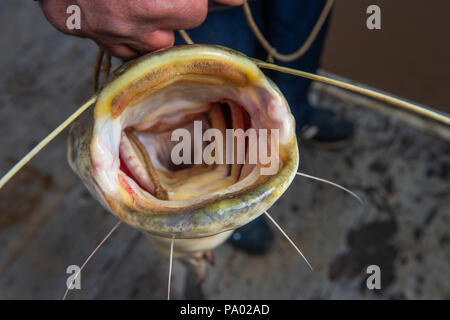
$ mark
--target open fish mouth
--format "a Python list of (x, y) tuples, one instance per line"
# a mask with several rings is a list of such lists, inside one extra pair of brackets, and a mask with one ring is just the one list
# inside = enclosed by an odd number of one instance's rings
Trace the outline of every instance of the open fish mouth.
[[(69, 136), (69, 162), (93, 194), (108, 209), (126, 222), (150, 235), (181, 239), (208, 237), (242, 226), (263, 213), (282, 195), (294, 178), (298, 165), (298, 148), (295, 133), (295, 124), (286, 101), (278, 89), (249, 58), (237, 52), (219, 46), (191, 45), (177, 47), (144, 56), (119, 68), (111, 81), (100, 91), (95, 107), (78, 119), (71, 129)], [(261, 160), (259, 137), (266, 139), (270, 161)], [(211, 154), (216, 161), (205, 161), (203, 156), (220, 135), (223, 139), (222, 143), (215, 143)], [(180, 152), (180, 132), (189, 135), (187, 147)], [(251, 134), (237, 136), (232, 133), (248, 133), (254, 130), (257, 140), (253, 141)], [(213, 128), (218, 135), (208, 139), (208, 130)], [(186, 161), (174, 161), (174, 154)], [(256, 161), (250, 161), (256, 150)]]

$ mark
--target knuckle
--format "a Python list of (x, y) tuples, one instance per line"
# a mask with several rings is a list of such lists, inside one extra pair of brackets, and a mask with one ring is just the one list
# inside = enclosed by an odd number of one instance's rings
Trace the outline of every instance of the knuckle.
[(186, 14), (189, 18), (188, 20), (188, 24), (187, 28), (193, 28), (198, 26), (202, 23), (203, 23), (206, 18), (208, 11), (208, 6), (207, 1), (190, 0), (186, 0), (184, 1), (185, 5), (184, 9)]
[(107, 19), (102, 21), (96, 20), (91, 21), (88, 25), (89, 32), (98, 36), (106, 35), (113, 36), (129, 36), (132, 32), (133, 26), (128, 23), (122, 19), (118, 18), (116, 19)]

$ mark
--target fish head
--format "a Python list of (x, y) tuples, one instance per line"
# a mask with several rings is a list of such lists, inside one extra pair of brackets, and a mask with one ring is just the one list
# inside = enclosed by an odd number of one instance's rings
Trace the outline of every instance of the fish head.
[(68, 162), (95, 197), (110, 211), (128, 224), (165, 243), (171, 238), (186, 239), (189, 247), (185, 251), (204, 251), (216, 246), (225, 240), (231, 231), (250, 222), (266, 211), (285, 191), (293, 180), (298, 166), (299, 156), (295, 130), (295, 122), (285, 98), (276, 86), (251, 59), (240, 53), (224, 47), (207, 45), (191, 45), (175, 47), (147, 55), (119, 67), (114, 73), (114, 78), (99, 92), (96, 104), (73, 124), (69, 136)]

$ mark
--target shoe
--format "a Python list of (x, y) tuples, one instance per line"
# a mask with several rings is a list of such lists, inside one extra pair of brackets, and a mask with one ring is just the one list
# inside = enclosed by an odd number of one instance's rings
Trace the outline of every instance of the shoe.
[(246, 225), (236, 229), (228, 241), (235, 249), (241, 250), (249, 254), (254, 255), (262, 255), (267, 253), (270, 249), (273, 242), (273, 233), (270, 227), (265, 219), (263, 215), (262, 215)]
[(350, 142), (354, 135), (354, 127), (352, 123), (333, 111), (326, 109), (311, 107), (302, 126), (298, 127), (297, 134), (301, 142), (302, 141), (306, 141), (318, 146), (330, 148), (341, 148), (347, 146)]

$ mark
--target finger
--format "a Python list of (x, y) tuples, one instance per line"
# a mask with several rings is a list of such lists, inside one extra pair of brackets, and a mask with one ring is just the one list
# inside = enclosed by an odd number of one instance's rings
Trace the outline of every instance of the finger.
[(151, 31), (153, 32), (146, 33), (139, 37), (137, 44), (129, 44), (133, 49), (139, 52), (148, 52), (165, 48), (172, 47), (174, 44), (175, 39), (173, 31), (163, 30)]
[(122, 59), (128, 59), (136, 57), (136, 56), (140, 53), (129, 46), (130, 45), (124, 44), (102, 44), (98, 43), (99, 47), (104, 51), (115, 57)]
[(177, 0), (176, 10), (171, 8), (172, 9), (161, 10), (159, 16), (149, 16), (149, 22), (156, 26), (158, 30), (170, 30), (189, 29), (196, 28), (204, 22), (208, 13), (208, 0)]
[(215, 0), (215, 2), (221, 3), (226, 5), (235, 6), (243, 5), (244, 1), (245, 0)]
[(118, 57), (122, 59), (128, 59), (136, 57), (138, 54), (139, 53), (126, 45), (119, 45), (111, 48), (110, 53), (112, 55), (116, 57)]

